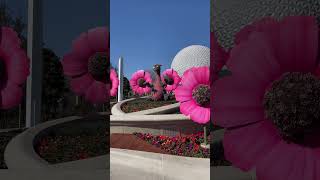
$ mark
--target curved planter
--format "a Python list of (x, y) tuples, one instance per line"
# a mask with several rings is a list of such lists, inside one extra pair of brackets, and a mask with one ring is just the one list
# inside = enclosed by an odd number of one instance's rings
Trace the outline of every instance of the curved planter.
[(135, 132), (142, 133), (150, 133), (154, 135), (165, 135), (170, 136), (181, 135), (185, 135), (195, 133), (203, 130), (203, 126), (199, 125), (194, 122), (188, 117), (181, 114), (159, 115), (130, 115), (124, 114), (126, 115), (110, 115), (110, 133), (120, 133), (131, 134)]
[[(54, 132), (58, 134), (71, 134), (76, 133), (84, 129), (89, 130), (95, 131), (97, 127), (102, 127), (107, 125), (106, 120), (100, 116), (95, 116), (94, 118), (100, 117), (93, 124), (93, 120), (89, 117), (85, 118), (76, 116), (73, 116), (50, 121), (49, 121), (28, 129), (22, 133), (18, 135), (10, 141), (5, 150), (4, 157), (6, 164), (9, 169), (25, 169), (62, 168), (66, 168), (81, 169), (82, 167), (86, 169), (106, 169), (107, 156), (103, 156), (95, 158), (70, 162), (62, 163), (51, 165), (37, 154), (34, 149), (34, 146), (42, 137)], [(91, 166), (85, 167), (87, 163), (81, 163), (85, 161), (90, 161)], [(77, 128), (74, 128), (76, 123)]]
[[(112, 115), (151, 115), (164, 114), (173, 113), (179, 110), (180, 103), (177, 103), (160, 107), (146, 110), (135, 112), (130, 113), (126, 113), (122, 111), (121, 107), (124, 103), (138, 99), (139, 98), (133, 98), (129, 99), (119, 102), (112, 107), (111, 111)], [(147, 97), (141, 97), (144, 98), (149, 98)]]

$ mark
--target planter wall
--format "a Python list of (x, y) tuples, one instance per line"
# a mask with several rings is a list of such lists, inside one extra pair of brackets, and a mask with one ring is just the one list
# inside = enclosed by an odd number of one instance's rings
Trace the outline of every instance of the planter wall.
[[(180, 103), (177, 103), (160, 107), (146, 110), (135, 112), (130, 113), (126, 113), (122, 111), (121, 107), (124, 103), (138, 99), (136, 98), (132, 98), (130, 99), (129, 99), (119, 102), (112, 107), (111, 112), (114, 115), (152, 115), (167, 114), (177, 112), (179, 109)], [(147, 97), (141, 97), (144, 98), (149, 98)]]
[(150, 133), (154, 135), (165, 135), (169, 136), (184, 135), (195, 133), (203, 130), (203, 126), (197, 124), (191, 120), (188, 117), (181, 114), (174, 114), (170, 115), (110, 115), (110, 133), (121, 133), (130, 134), (135, 132), (144, 133)]
[[(106, 119), (100, 116), (89, 117), (85, 118), (76, 116), (72, 116), (46, 122), (38, 125), (34, 127), (28, 129), (11, 140), (7, 146), (4, 155), (5, 161), (9, 169), (39, 169), (49, 168), (64, 167), (65, 162), (58, 165), (51, 165), (37, 154), (34, 149), (34, 145), (38, 143), (39, 139), (43, 137), (53, 133), (66, 135), (80, 132), (84, 130), (94, 133), (97, 128), (107, 127)], [(96, 166), (90, 166), (91, 169), (96, 169)], [(104, 159), (107, 161), (107, 157), (105, 155)], [(106, 167), (99, 167), (103, 169), (106, 169)], [(68, 161), (65, 165), (68, 166)], [(77, 169), (77, 166), (74, 167)]]

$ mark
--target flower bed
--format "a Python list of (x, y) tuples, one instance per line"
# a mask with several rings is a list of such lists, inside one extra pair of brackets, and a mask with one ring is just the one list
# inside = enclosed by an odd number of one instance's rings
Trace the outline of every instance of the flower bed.
[(64, 136), (58, 135), (48, 136), (41, 139), (38, 144), (35, 145), (35, 149), (38, 154), (44, 159), (50, 163), (53, 164), (66, 162), (84, 159), (103, 155), (107, 154), (109, 146), (109, 138), (108, 133), (102, 128), (98, 130), (96, 134), (88, 133), (85, 132), (80, 135), (62, 135)]
[(200, 146), (201, 143), (203, 143), (203, 138), (204, 136), (202, 131), (198, 133), (186, 136), (178, 136), (172, 137), (160, 135), (159, 136), (155, 136), (150, 134), (140, 133), (134, 133), (136, 136), (151, 144), (164, 150), (168, 152), (173, 155), (184, 156), (202, 158), (209, 158), (210, 156), (210, 151), (209, 149), (205, 149)]
[(129, 101), (125, 103), (121, 106), (121, 110), (126, 113), (129, 113), (141, 111), (149, 109), (151, 109), (159, 107), (173, 104), (178, 102), (176, 100), (158, 101), (153, 101), (152, 99), (146, 98), (140, 98), (135, 100)]
[(4, 160), (4, 152), (7, 145), (11, 139), (22, 132), (24, 131), (22, 130), (14, 130), (16, 131), (12, 131), (0, 133), (0, 169), (7, 169), (7, 167)]

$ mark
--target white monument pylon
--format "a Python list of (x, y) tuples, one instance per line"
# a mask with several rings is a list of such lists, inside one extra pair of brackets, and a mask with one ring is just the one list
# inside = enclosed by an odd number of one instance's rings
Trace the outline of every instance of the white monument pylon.
[(42, 103), (41, 99), (42, 95), (42, 39), (42, 0), (28, 0), (28, 15), (27, 46), (27, 53), (30, 60), (30, 74), (27, 80), (26, 95), (26, 128), (32, 127), (39, 123), (41, 119), (41, 109)]
[(118, 95), (118, 102), (119, 102), (123, 100), (123, 57), (121, 57), (119, 58), (118, 67), (118, 74), (119, 80)]

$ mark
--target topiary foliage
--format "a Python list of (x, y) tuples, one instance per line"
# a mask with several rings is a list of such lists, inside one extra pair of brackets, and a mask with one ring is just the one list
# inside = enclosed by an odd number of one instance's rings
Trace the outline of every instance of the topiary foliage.
[(161, 80), (159, 76), (156, 76), (156, 78), (153, 83), (153, 90), (151, 98), (156, 101), (163, 100), (164, 94), (164, 90)]

